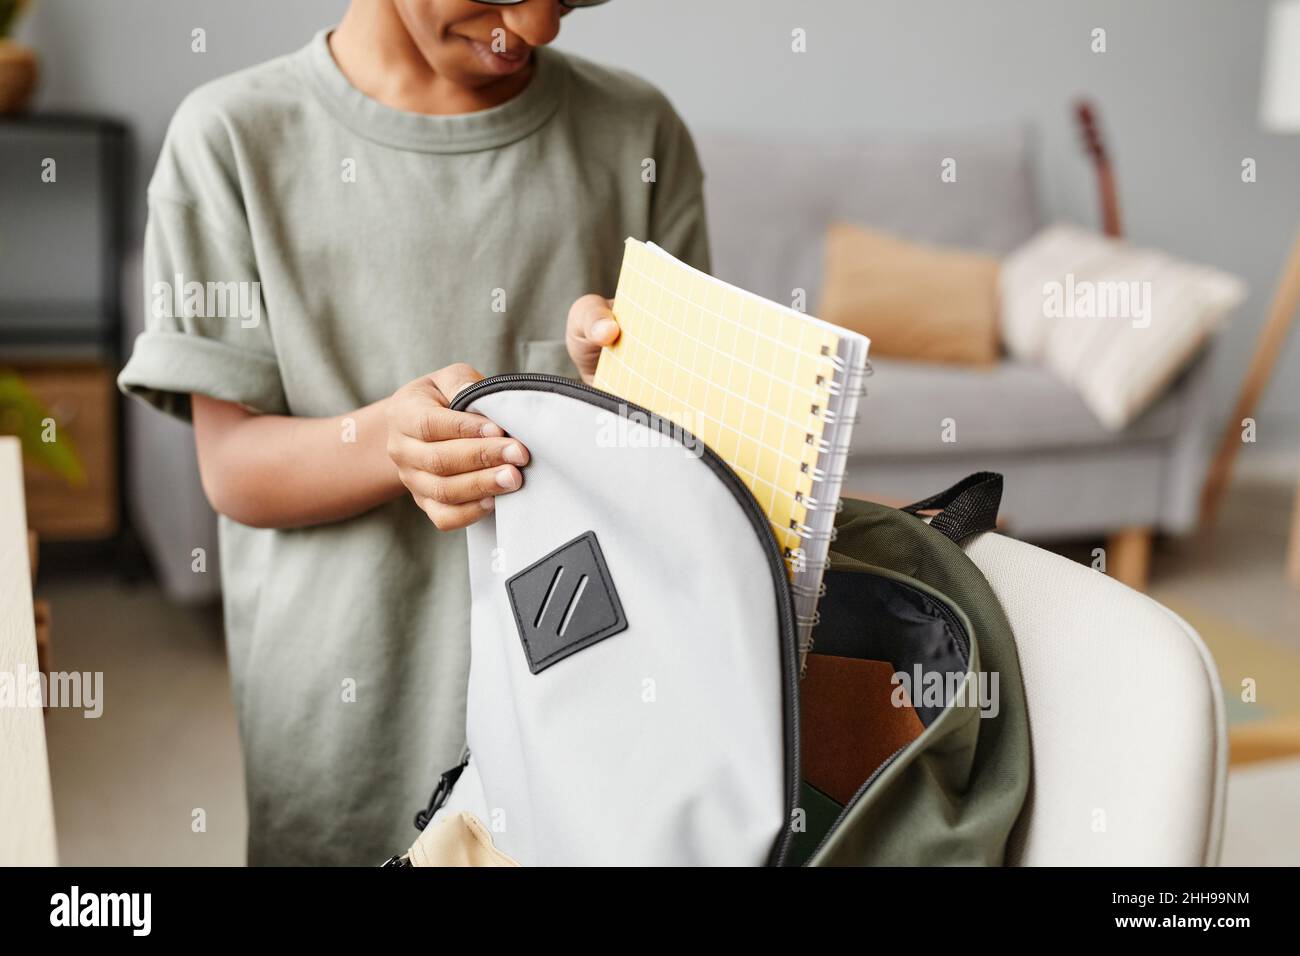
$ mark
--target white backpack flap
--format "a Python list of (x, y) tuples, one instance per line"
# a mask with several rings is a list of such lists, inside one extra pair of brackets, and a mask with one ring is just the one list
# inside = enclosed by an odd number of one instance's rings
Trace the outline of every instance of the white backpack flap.
[(468, 810), (483, 819), (500, 849), (524, 865), (759, 865), (783, 860), (799, 780), (795, 636), (785, 566), (765, 515), (738, 477), (696, 438), (605, 393), (563, 378), (507, 374), (463, 390), (453, 406), (484, 414), (526, 445), (531, 457), (521, 490), (497, 498), (494, 514), (468, 530), (473, 604), (467, 730), (470, 764), (444, 810)]

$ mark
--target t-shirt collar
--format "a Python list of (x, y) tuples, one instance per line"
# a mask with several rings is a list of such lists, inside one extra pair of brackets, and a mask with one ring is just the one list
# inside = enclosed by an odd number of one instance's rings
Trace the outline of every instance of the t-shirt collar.
[(457, 153), (493, 149), (524, 138), (545, 124), (554, 114), (562, 98), (564, 64), (562, 55), (545, 47), (535, 49), (533, 74), (523, 91), (503, 104), (473, 113), (444, 116), (407, 112), (387, 106), (356, 89), (336, 64), (328, 45), (329, 30), (319, 32), (298, 55), (299, 65), (315, 95), (337, 119), (367, 139), (398, 148), (426, 152)]

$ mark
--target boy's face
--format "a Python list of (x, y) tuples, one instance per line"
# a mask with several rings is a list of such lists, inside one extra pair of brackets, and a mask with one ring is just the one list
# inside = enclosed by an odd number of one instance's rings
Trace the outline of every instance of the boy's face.
[(470, 0), (393, 0), (397, 12), (422, 56), (439, 75), (459, 85), (480, 88), (520, 73), (528, 67), (531, 49), (551, 42), (559, 32), (560, 18), (569, 11), (560, 5), (559, 0), (529, 0), (509, 6), (491, 5)]

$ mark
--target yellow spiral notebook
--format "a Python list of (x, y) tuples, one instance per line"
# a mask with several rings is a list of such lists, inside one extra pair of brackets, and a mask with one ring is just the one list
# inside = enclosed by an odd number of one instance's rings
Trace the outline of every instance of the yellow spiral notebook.
[(853, 426), (868, 364), (869, 339), (730, 285), (688, 266), (654, 245), (628, 238), (613, 308), (622, 330), (618, 342), (602, 351), (594, 382), (595, 386), (651, 411), (696, 435), (732, 467), (764, 509), (790, 566), (802, 654), (809, 646)]

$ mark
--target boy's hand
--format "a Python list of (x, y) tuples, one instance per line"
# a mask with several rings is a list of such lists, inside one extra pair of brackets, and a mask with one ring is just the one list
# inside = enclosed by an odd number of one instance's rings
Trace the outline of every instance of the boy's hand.
[(528, 452), (519, 441), (507, 437), (501, 428), (481, 415), (452, 411), (448, 406), (455, 393), (484, 377), (467, 364), (454, 364), (402, 386), (387, 402), (388, 437), (387, 452), (398, 469), (399, 477), (421, 509), (441, 531), (465, 527), (492, 511), (495, 496), (519, 489), (523, 480), (519, 467), (528, 464)]
[(612, 344), (618, 339), (620, 330), (612, 312), (612, 301), (595, 294), (589, 294), (578, 299), (571, 308), (566, 325), (566, 342), (569, 355), (579, 371), (584, 382), (590, 384), (594, 376), (601, 348)]

